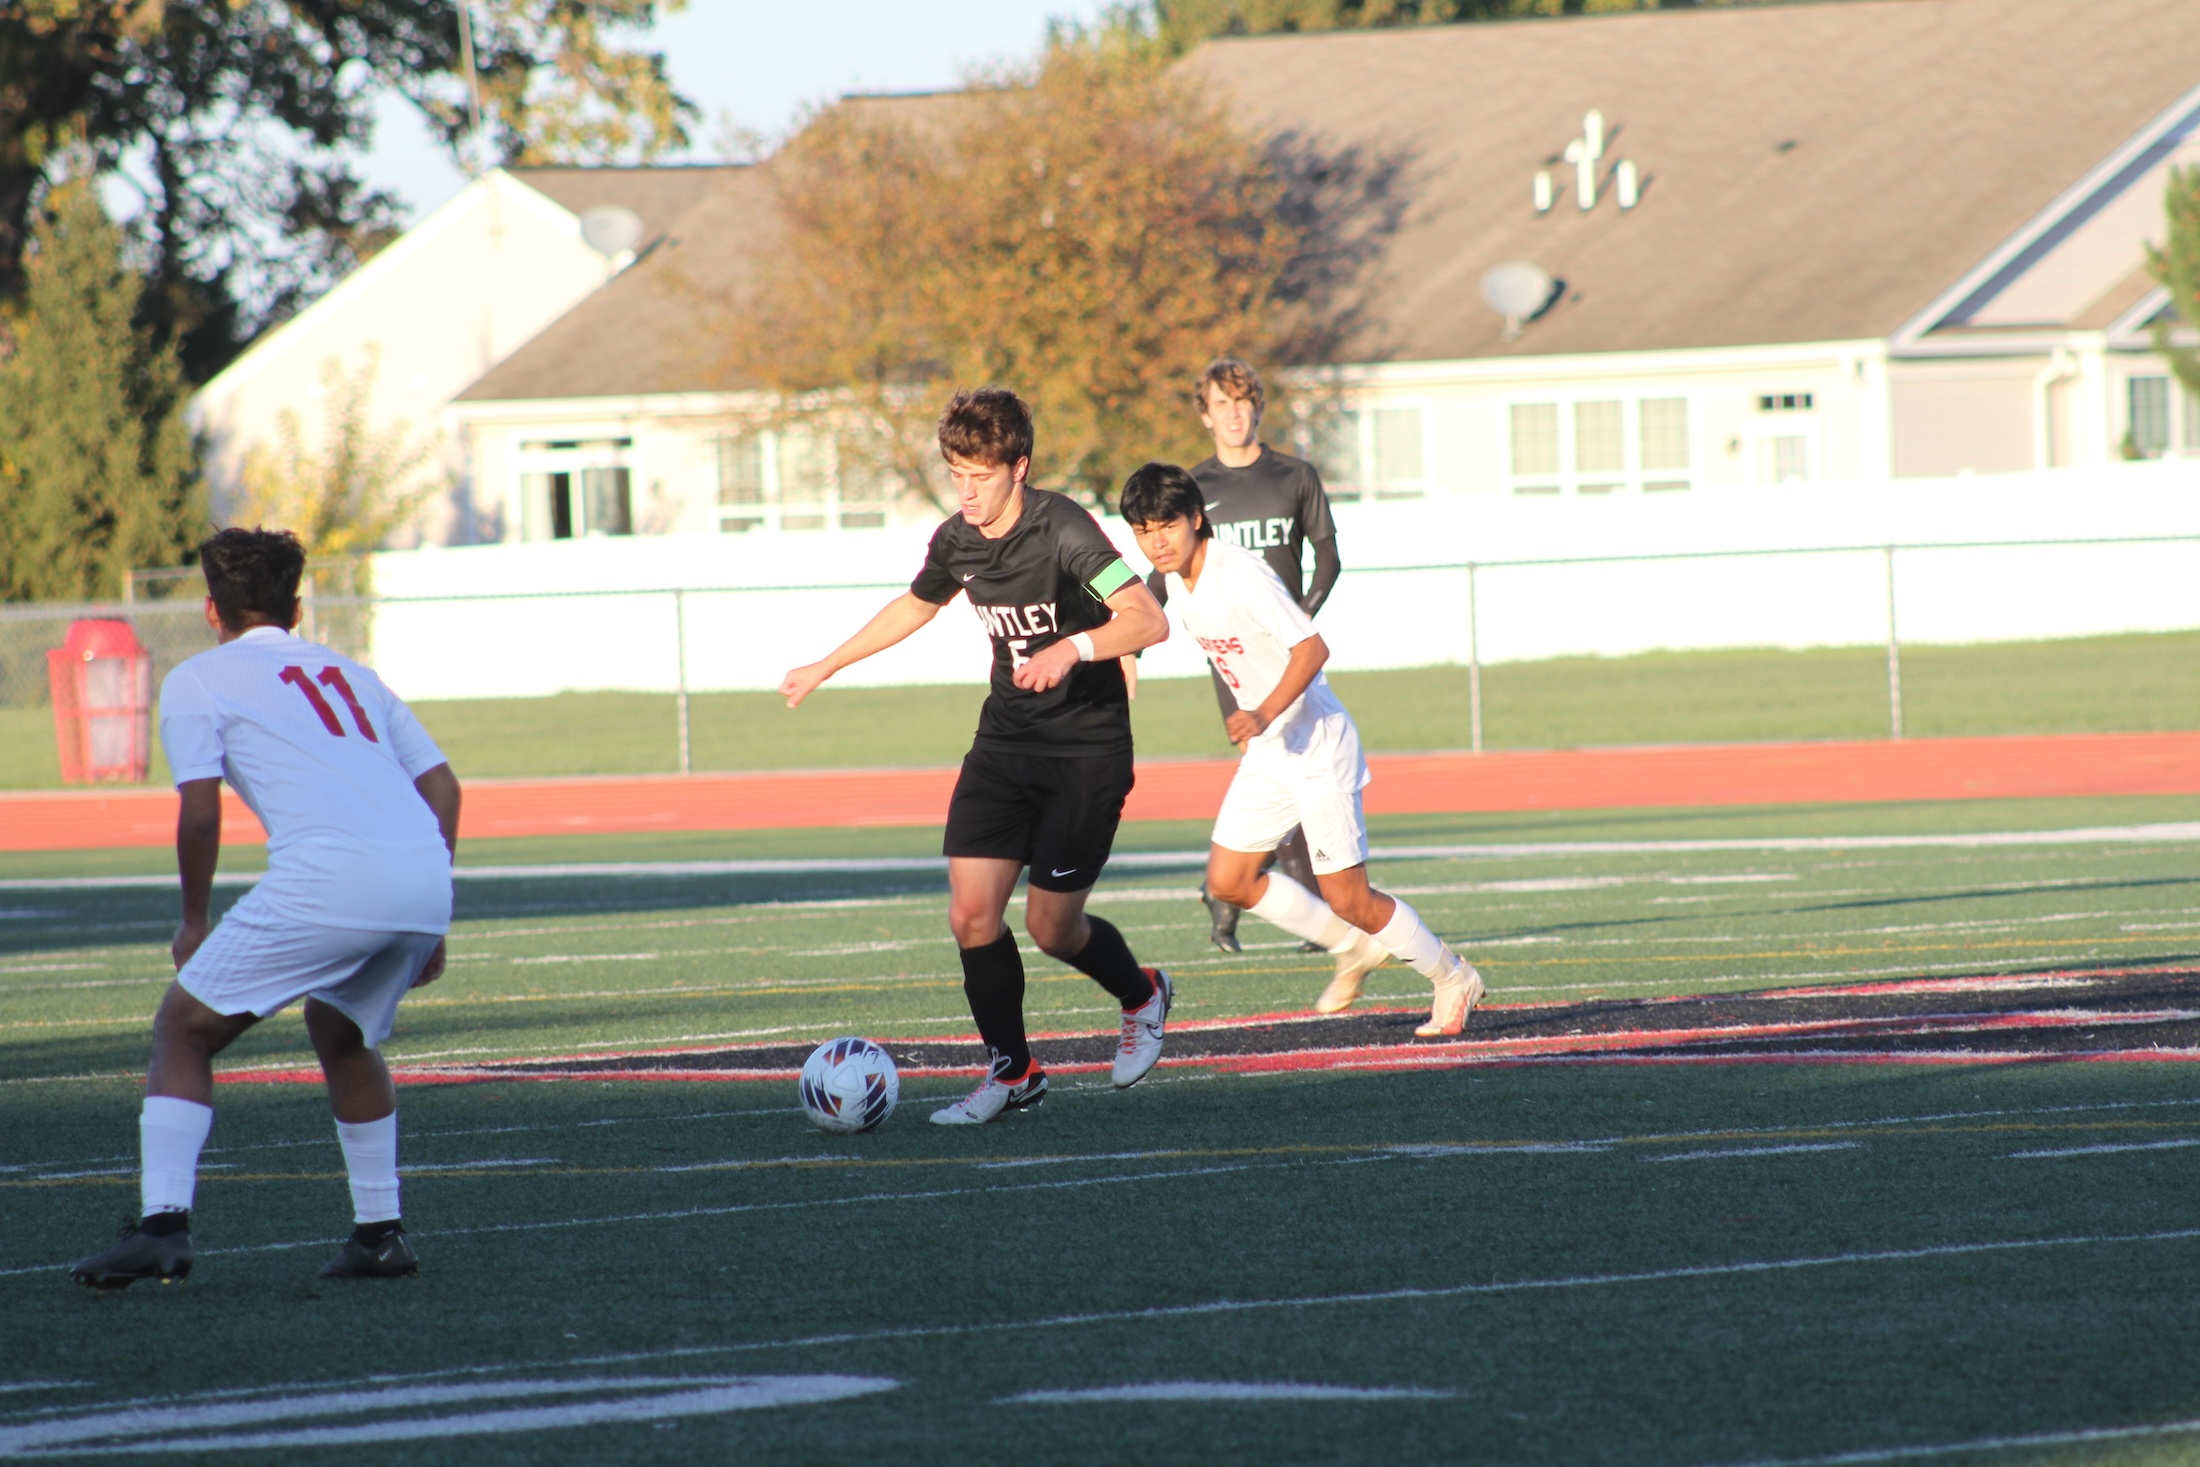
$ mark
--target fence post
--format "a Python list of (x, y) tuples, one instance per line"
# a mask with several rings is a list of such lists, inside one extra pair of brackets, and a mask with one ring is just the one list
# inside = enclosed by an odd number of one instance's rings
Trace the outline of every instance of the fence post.
[(673, 591), (676, 633), (678, 770), (683, 776), (691, 773), (689, 698), (685, 648), (685, 589), (677, 588)]
[(1479, 660), (1478, 631), (1477, 564), (1469, 560), (1467, 567), (1469, 653), (1470, 751), (1479, 755), (1483, 747), (1481, 673)]
[(1895, 547), (1890, 544), (1884, 550), (1887, 608), (1888, 691), (1889, 700), (1890, 738), (1896, 740), (1903, 738), (1903, 703), (1901, 681), (1900, 646), (1897, 616)]

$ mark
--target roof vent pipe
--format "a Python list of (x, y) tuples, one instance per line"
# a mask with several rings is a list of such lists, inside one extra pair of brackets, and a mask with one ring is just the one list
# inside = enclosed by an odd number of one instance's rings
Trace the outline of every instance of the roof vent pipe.
[(1540, 170), (1535, 174), (1533, 184), (1533, 195), (1534, 207), (1539, 214), (1546, 214), (1552, 209), (1555, 200), (1553, 180), (1549, 170)]
[(1639, 199), (1639, 178), (1636, 166), (1632, 159), (1623, 159), (1616, 165), (1615, 176), (1617, 201), (1621, 209), (1625, 210), (1634, 208)]
[(1592, 210), (1597, 202), (1598, 190), (1595, 159), (1591, 156), (1583, 140), (1578, 138), (1568, 141), (1563, 157), (1565, 161), (1575, 165), (1577, 201), (1579, 208), (1585, 212)]

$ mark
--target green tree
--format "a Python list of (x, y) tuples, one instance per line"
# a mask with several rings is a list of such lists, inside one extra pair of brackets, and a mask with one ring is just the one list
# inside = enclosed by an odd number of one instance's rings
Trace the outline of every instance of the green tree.
[[(260, 329), (283, 318), (396, 233), (398, 201), (363, 184), (352, 165), (370, 138), (377, 97), (395, 91), (416, 103), (456, 155), (464, 150), (471, 104), (462, 69), (459, 0), (8, 0), (0, 5), (0, 304), (19, 294), (30, 211), (67, 149), (89, 149), (99, 169), (130, 179), (141, 192), (153, 290), (144, 307), (163, 332), (179, 335), (192, 380), (205, 381)], [(648, 158), (684, 145), (693, 107), (672, 91), (660, 55), (623, 48), (615, 33), (651, 26), (661, 0), (472, 0), (489, 160), (591, 162)]]
[(1231, 128), (1217, 107), (1167, 71), (1164, 52), (1136, 27), (1114, 24), (1055, 32), (1040, 60), (928, 103), (844, 104), (819, 116), (768, 165), (785, 236), (709, 323), (729, 352), (729, 379), (764, 387), (810, 428), (944, 504), (933, 426), (942, 401), (956, 385), (1010, 384), (1034, 406), (1039, 440), (1034, 481), (1097, 499), (1146, 458), (1198, 449), (1188, 384), (1218, 351), (1262, 351), (1282, 314), (1278, 288), (1297, 238), (1257, 146)]
[(124, 261), (123, 235), (103, 212), (92, 182), (80, 176), (53, 190), (34, 231), (23, 306), (14, 327), (13, 353), (0, 367), (0, 600), (72, 600), (116, 597), (131, 568), (183, 563), (203, 526), (204, 492), (183, 407), (188, 389), (173, 349), (134, 323), (143, 283)]
[[(2148, 246), (2149, 267), (2156, 280), (2169, 289), (2175, 324), (2190, 327), (2200, 323), (2200, 165), (2171, 168), (2164, 205), (2169, 229), (2166, 247)], [(2189, 394), (2200, 397), (2200, 350), (2173, 342), (2170, 321), (2158, 320), (2153, 327), (2153, 342)]]
[(355, 556), (378, 548), (395, 531), (406, 524), (440, 485), (426, 473), (435, 447), (429, 438), (416, 439), (408, 422), (374, 425), (369, 409), (380, 353), (369, 346), (360, 365), (350, 373), (333, 357), (322, 365), (325, 411), (318, 447), (309, 447), (298, 414), (286, 408), (279, 417), (276, 446), (258, 445), (248, 451), (240, 467), (240, 492), (228, 517), (232, 522), (294, 531), (312, 559)]

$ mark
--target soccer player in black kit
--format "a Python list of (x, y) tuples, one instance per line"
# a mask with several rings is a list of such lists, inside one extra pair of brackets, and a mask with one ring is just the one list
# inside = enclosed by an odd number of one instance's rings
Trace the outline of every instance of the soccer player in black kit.
[[(1258, 432), (1265, 396), (1257, 373), (1242, 360), (1224, 356), (1209, 364), (1196, 383), (1195, 394), (1201, 421), (1214, 440), (1215, 454), (1190, 469), (1204, 496), (1206, 517), (1216, 537), (1260, 554), (1311, 618), (1330, 595), (1340, 571), (1331, 509), (1318, 472), (1309, 462), (1277, 451), (1260, 442)], [(1314, 890), (1315, 878), (1303, 832), (1295, 832), (1274, 852), (1273, 863), (1301, 886)], [(1238, 951), (1238, 907), (1214, 898), (1202, 884), (1201, 896), (1211, 912), (1211, 940), (1224, 951)], [(1224, 722), (1239, 708), (1230, 690), (1210, 666), (1217, 699)], [(1311, 542), (1314, 554), (1311, 582), (1305, 578), (1303, 547)], [(1158, 572), (1147, 580), (1158, 600), (1166, 597)]]
[(1048, 1080), (1030, 1053), (1023, 1020), (1024, 968), (1005, 913), (1020, 873), (1029, 867), (1026, 926), (1039, 949), (1089, 975), (1119, 1002), (1124, 1018), (1112, 1078), (1117, 1089), (1135, 1085), (1158, 1061), (1172, 990), (1168, 974), (1139, 966), (1117, 927), (1083, 909), (1108, 855), (1133, 778), (1128, 692), (1119, 659), (1167, 638), (1167, 617), (1088, 512), (1063, 495), (1027, 486), (1034, 434), (1029, 409), (1012, 391), (990, 388), (956, 393), (941, 416), (938, 435), (960, 508), (938, 528), (913, 585), (827, 658), (789, 672), (779, 688), (793, 708), (835, 672), (906, 639), (959, 593), (965, 594), (993, 641), (991, 690), (951, 800), (943, 845), (949, 863), (951, 928), (959, 945), (966, 997), (990, 1058), (986, 1078), (968, 1097), (932, 1113), (936, 1124), (979, 1124), (1044, 1100)]

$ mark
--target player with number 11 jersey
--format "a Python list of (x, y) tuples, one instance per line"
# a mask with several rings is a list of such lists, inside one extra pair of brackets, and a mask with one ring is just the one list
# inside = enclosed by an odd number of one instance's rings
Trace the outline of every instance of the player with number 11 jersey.
[[(114, 1245), (71, 1266), (77, 1282), (104, 1290), (187, 1277), (194, 1260), (189, 1228), (200, 1154), (213, 1122), (213, 1059), (254, 1024), (303, 998), (305, 1027), (325, 1074), (351, 1189), (355, 1230), (323, 1277), (390, 1278), (417, 1272), (417, 1259), (400, 1220), (395, 1091), (379, 1051), (405, 993), (441, 974), (452, 909), (452, 863), (461, 791), (453, 772), (417, 720), (371, 670), (296, 635), (304, 549), (290, 533), (227, 528), (199, 546), (208, 588), (206, 614), (219, 645), (180, 663), (162, 683), (161, 737), (179, 792), (177, 852), (183, 911), (170, 951), (179, 971), (158, 1009), (140, 1122), (141, 1214)], [(268, 832), (268, 873), (215, 924), (210, 899), (222, 836), (221, 787), (225, 780)]]

